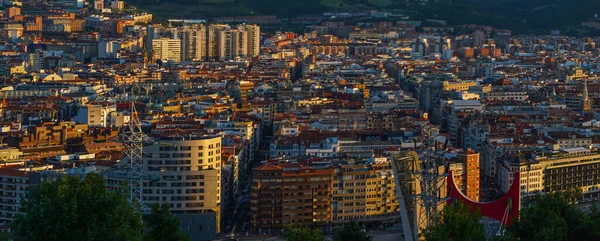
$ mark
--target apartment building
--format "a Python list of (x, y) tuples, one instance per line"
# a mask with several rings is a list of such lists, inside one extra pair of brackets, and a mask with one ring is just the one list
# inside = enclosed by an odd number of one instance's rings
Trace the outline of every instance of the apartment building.
[(480, 154), (469, 149), (465, 151), (458, 153), (457, 157), (461, 163), (464, 163), (464, 194), (470, 199), (477, 202), (480, 200)]
[(8, 227), (9, 223), (13, 220), (15, 215), (26, 197), (29, 189), (33, 186), (39, 185), (41, 178), (40, 172), (31, 172), (16, 170), (11, 169), (13, 168), (0, 168), (0, 230)]
[(108, 127), (110, 123), (109, 117), (111, 112), (116, 112), (116, 106), (89, 105), (79, 108), (79, 112), (74, 118), (75, 122), (84, 124), (88, 124), (90, 126)]
[(172, 61), (177, 63), (181, 61), (181, 40), (178, 39), (161, 38), (157, 39), (152, 39), (152, 50), (154, 59), (159, 59), (163, 61)]
[(591, 151), (585, 148), (570, 148), (528, 158), (518, 154), (508, 154), (502, 157), (504, 160), (501, 164), (498, 176), (499, 183), (502, 191), (506, 193), (512, 183), (516, 171), (520, 172), (521, 191), (522, 197), (527, 197), (535, 195), (538, 193), (548, 193), (573, 189), (581, 189), (585, 197), (600, 197), (600, 153), (596, 151)]
[(223, 30), (218, 33), (218, 58), (220, 61), (231, 60), (239, 57), (243, 58), (247, 57), (248, 53), (248, 32), (243, 30), (235, 29), (230, 29), (228, 30)]
[(219, 38), (220, 32), (226, 30), (230, 29), (230, 26), (226, 24), (211, 24), (213, 25), (209, 25), (207, 33), (207, 54), (209, 59), (218, 59), (219, 57), (219, 47), (220, 49), (219, 42), (220, 42)]
[(179, 39), (181, 42), (181, 60), (185, 61), (204, 60), (207, 56), (207, 40), (206, 25), (194, 25), (192, 26), (186, 26), (182, 28), (177, 28), (172, 30), (173, 37)]
[(215, 229), (218, 233), (220, 230), (221, 196), (221, 136), (212, 136), (188, 135), (186, 136), (173, 136), (161, 137), (158, 143), (144, 147), (144, 168), (147, 168), (149, 174), (161, 177), (159, 181), (143, 183), (142, 192), (142, 202), (150, 205), (154, 203), (166, 203), (170, 205), (172, 213), (179, 215), (185, 215), (189, 218), (195, 214), (200, 218), (206, 213), (215, 214), (216, 218), (213, 222), (203, 224), (204, 229)]
[(247, 32), (247, 56), (250, 57), (254, 57), (259, 55), (260, 53), (260, 26), (256, 25), (249, 25), (246, 24), (238, 26), (238, 29), (242, 30)]
[(291, 160), (279, 162), (271, 161), (253, 169), (253, 178), (251, 186), (251, 219), (253, 227), (257, 230), (272, 228), (279, 228), (288, 224), (328, 227), (333, 224), (337, 224), (352, 221), (390, 221), (398, 218), (399, 210), (397, 199), (393, 172), (390, 164), (386, 158), (372, 158), (368, 160), (358, 162), (350, 161), (321, 161), (314, 159), (308, 162)]
[(346, 163), (334, 166), (334, 177), (332, 187), (332, 223), (340, 223), (354, 221), (388, 221), (399, 217), (399, 206), (396, 193), (396, 185), (392, 168), (387, 158), (373, 158), (367, 162), (355, 163)]
[(302, 166), (298, 163), (276, 163), (274, 164), (265, 164), (258, 167), (253, 170), (251, 209), (251, 220), (255, 231), (260, 229), (273, 228), (280, 228), (284, 225), (302, 225), (325, 224), (329, 223), (331, 219), (331, 193), (332, 169), (328, 168), (324, 169)]

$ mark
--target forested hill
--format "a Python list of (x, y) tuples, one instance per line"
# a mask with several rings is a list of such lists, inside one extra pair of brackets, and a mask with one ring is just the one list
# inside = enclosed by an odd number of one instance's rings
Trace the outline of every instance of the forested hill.
[(167, 17), (208, 18), (219, 16), (250, 15), (263, 14), (289, 18), (301, 15), (315, 15), (327, 11), (338, 11), (376, 9), (407, 12), (415, 19), (433, 18), (446, 20), (452, 24), (462, 24), (466, 23), (491, 25), (496, 27), (512, 29), (518, 32), (525, 32), (533, 29), (537, 30), (560, 29), (566, 30), (581, 27), (581, 22), (594, 20), (594, 14), (600, 13), (600, 0), (444, 0), (440, 2), (423, 4), (408, 0), (131, 0), (130, 3), (161, 16)]

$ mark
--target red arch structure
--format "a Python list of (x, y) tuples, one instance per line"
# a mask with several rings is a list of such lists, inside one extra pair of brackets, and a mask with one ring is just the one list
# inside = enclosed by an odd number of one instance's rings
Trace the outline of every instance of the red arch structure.
[[(476, 202), (471, 200), (462, 193), (459, 188), (457, 188), (451, 171), (450, 171), (447, 178), (449, 200), (449, 204), (458, 200), (464, 202), (466, 206), (471, 207), (471, 211), (473, 212), (479, 209), (482, 216), (489, 217), (500, 221), (503, 225), (508, 226), (512, 225), (513, 221), (518, 218), (520, 207), (520, 173), (516, 172), (514, 174), (514, 180), (508, 192), (499, 199), (491, 202)], [(506, 209), (508, 204), (508, 214), (505, 218)]]

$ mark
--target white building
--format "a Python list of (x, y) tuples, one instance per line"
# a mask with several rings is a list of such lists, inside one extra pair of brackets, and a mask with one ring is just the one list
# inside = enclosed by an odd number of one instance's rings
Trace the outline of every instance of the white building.
[(110, 122), (108, 117), (110, 113), (116, 111), (116, 106), (86, 105), (88, 106), (81, 107), (78, 113), (74, 118), (74, 122), (88, 124), (89, 126), (93, 126), (108, 127)]
[(177, 63), (181, 61), (181, 41), (178, 39), (158, 38), (160, 39), (152, 39), (152, 46), (153, 56), (155, 59), (159, 59), (163, 61), (172, 61)]

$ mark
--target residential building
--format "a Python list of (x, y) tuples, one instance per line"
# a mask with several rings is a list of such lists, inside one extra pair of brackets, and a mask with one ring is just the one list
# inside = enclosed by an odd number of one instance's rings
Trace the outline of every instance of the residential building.
[(154, 59), (159, 59), (165, 62), (170, 61), (177, 63), (181, 62), (181, 40), (178, 39), (161, 38), (157, 39), (152, 39), (152, 50)]

